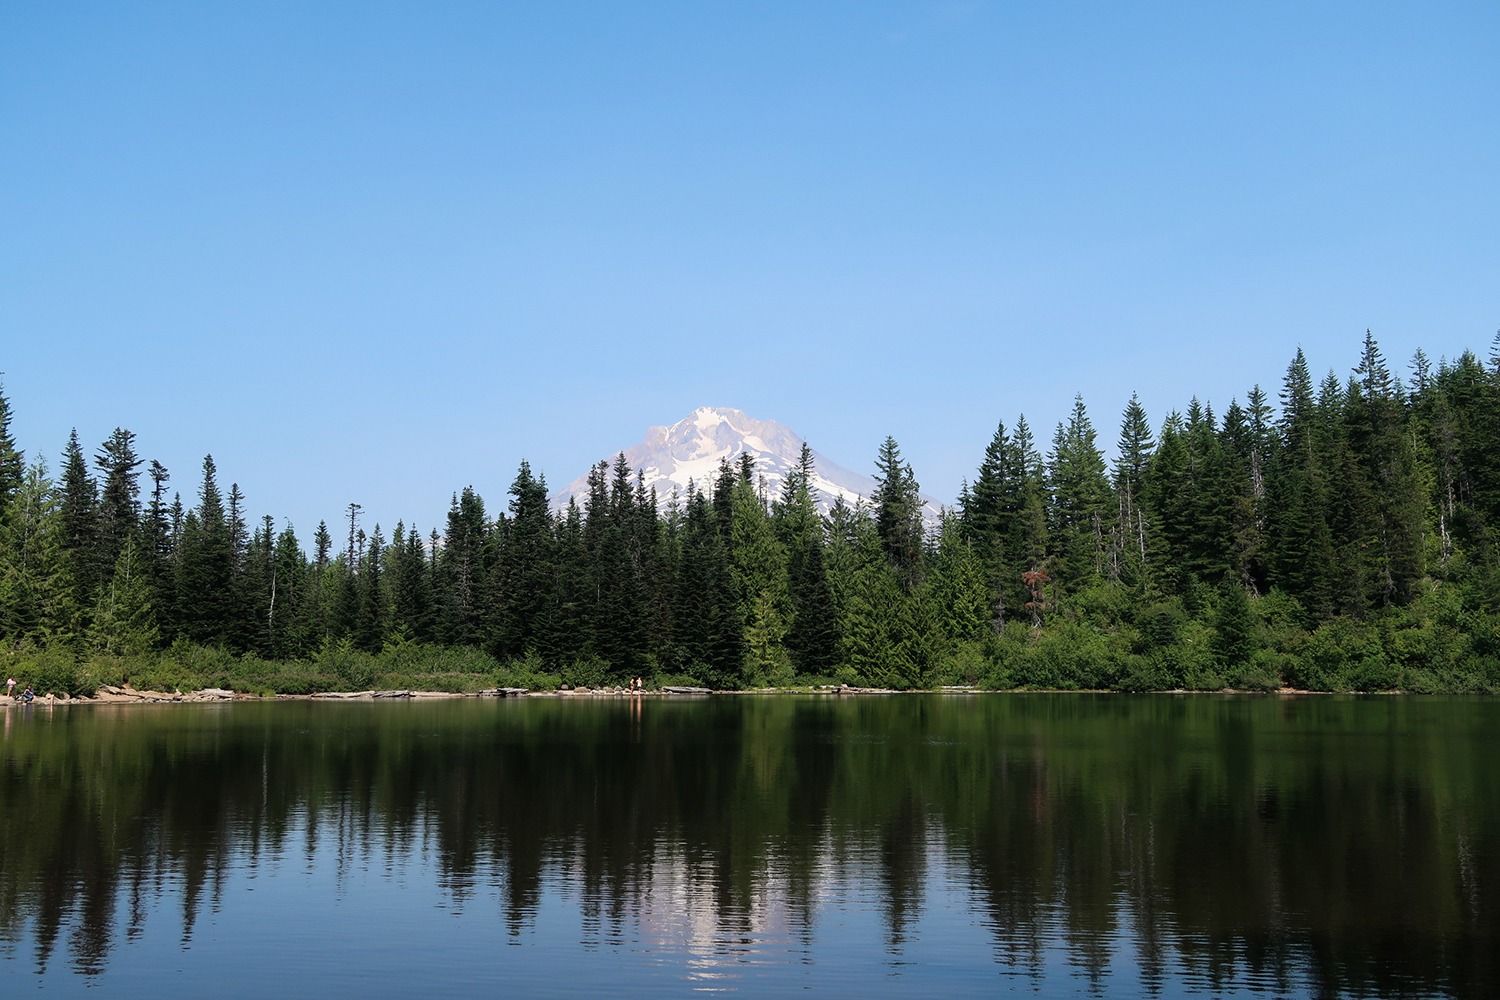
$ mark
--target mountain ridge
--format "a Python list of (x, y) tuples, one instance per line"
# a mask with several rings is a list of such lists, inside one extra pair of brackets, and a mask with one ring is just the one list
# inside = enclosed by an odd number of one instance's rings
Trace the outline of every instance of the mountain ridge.
[[(647, 489), (656, 488), (659, 502), (664, 504), (674, 489), (684, 493), (690, 481), (699, 489), (711, 489), (723, 460), (734, 466), (745, 453), (753, 457), (757, 486), (770, 501), (779, 498), (788, 473), (797, 466), (805, 439), (777, 420), (757, 420), (737, 408), (701, 406), (674, 424), (648, 427), (643, 441), (621, 452), (629, 468), (643, 477)], [(815, 470), (809, 485), (819, 511), (826, 514), (841, 497), (850, 507), (871, 497), (878, 486), (872, 477), (856, 473), (810, 448)], [(588, 472), (549, 495), (552, 510), (563, 510), (572, 496), (582, 501), (588, 494)], [(942, 510), (936, 501), (923, 494), (923, 520), (934, 525)]]

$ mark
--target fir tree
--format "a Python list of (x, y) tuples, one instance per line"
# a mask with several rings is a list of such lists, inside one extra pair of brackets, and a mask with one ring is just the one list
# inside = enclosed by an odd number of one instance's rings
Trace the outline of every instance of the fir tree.
[(875, 476), (876, 488), (871, 498), (876, 530), (882, 549), (902, 588), (909, 592), (921, 583), (922, 576), (923, 534), (919, 486), (909, 464), (903, 461), (894, 438), (887, 436), (877, 456)]
[(1048, 479), (1051, 521), (1049, 528), (1060, 557), (1060, 575), (1065, 589), (1076, 590), (1104, 575), (1113, 504), (1102, 454), (1096, 444), (1096, 434), (1081, 397), (1077, 396), (1067, 424), (1058, 424), (1049, 458)]
[(23, 452), (17, 448), (10, 430), (12, 415), (10, 403), (4, 391), (4, 384), (0, 381), (0, 519), (4, 518), (12, 500), (19, 490), (26, 473)]
[(211, 455), (204, 458), (198, 507), (186, 515), (183, 525), (177, 583), (177, 606), (180, 629), (187, 638), (203, 644), (221, 644), (229, 640), (232, 602), (231, 594), (233, 555), (230, 528), (216, 480), (216, 468)]
[[(92, 606), (101, 573), (98, 555), (99, 529), (99, 509), (96, 483), (89, 473), (75, 428), (71, 433), (64, 452), (59, 511), (62, 521), (64, 552), (69, 564), (69, 575), (73, 584), (73, 604), (81, 613)], [(81, 620), (78, 625), (80, 632), (87, 624)]]
[(1131, 586), (1139, 584), (1143, 579), (1147, 563), (1147, 528), (1145, 507), (1143, 503), (1146, 474), (1155, 445), (1144, 409), (1134, 392), (1123, 413), (1114, 477), (1117, 512), (1110, 542), (1109, 576)]
[(71, 645), (77, 638), (78, 610), (74, 602), (74, 588), (64, 542), (64, 529), (58, 496), (47, 471), (45, 460), (38, 457), (28, 468), (11, 500), (7, 515), (0, 519), (0, 638), (16, 645), (27, 639), (43, 644)]
[(101, 565), (108, 565), (111, 575), (122, 549), (137, 533), (140, 517), (138, 470), (142, 462), (134, 450), (134, 433), (117, 427), (95, 456), (95, 464), (102, 476), (98, 522), (99, 558)]
[(152, 603), (153, 590), (146, 563), (140, 554), (135, 540), (131, 538), (126, 541), (117, 558), (110, 579), (102, 589), (93, 615), (89, 636), (91, 645), (95, 650), (117, 656), (140, 655), (153, 649), (158, 643), (159, 635)]

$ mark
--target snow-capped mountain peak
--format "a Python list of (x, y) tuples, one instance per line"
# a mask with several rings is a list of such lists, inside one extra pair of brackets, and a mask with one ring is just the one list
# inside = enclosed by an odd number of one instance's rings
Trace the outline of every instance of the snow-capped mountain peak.
[[(675, 488), (684, 493), (690, 480), (700, 489), (710, 489), (724, 460), (735, 466), (743, 454), (751, 454), (758, 486), (770, 500), (779, 498), (788, 474), (796, 467), (804, 440), (787, 426), (773, 420), (757, 420), (735, 408), (703, 406), (672, 425), (649, 427), (642, 442), (623, 451), (627, 466), (643, 475), (647, 489), (654, 487), (663, 503)], [(840, 496), (851, 506), (872, 494), (877, 485), (871, 477), (850, 471), (813, 450), (814, 474), (809, 487), (820, 510), (826, 513)], [(588, 492), (587, 473), (551, 495), (553, 509), (565, 508), (570, 497), (577, 497), (582, 504)], [(936, 503), (925, 498), (924, 518), (935, 520), (938, 510)]]

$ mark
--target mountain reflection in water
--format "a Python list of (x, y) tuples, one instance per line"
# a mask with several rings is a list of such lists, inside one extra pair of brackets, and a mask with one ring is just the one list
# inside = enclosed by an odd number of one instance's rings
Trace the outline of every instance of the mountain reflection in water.
[(1491, 763), (1500, 705), (1486, 700), (985, 695), (835, 699), (808, 697), (406, 703), (284, 703), (5, 711), (0, 790), (0, 982), (108, 983), (124, 996), (196, 991), (255, 996), (290, 983), (339, 995), (466, 995), (502, 984), (527, 994), (653, 989), (975, 994), (1015, 985), (1049, 994), (1261, 991), (1283, 995), (1494, 995), (1499, 983), (1500, 781)]

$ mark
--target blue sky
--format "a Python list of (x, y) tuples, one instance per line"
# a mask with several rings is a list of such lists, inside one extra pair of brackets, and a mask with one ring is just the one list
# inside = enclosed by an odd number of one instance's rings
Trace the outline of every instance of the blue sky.
[(497, 511), (523, 457), (555, 486), (700, 405), (731, 406), (790, 425), (830, 458), (867, 472), (885, 435), (894, 435), (926, 492), (950, 501), (973, 474), (997, 422), (1025, 413), (1044, 444), (1079, 392), (1108, 446), (1132, 390), (1155, 422), (1197, 393), (1220, 410), (1256, 382), (1274, 394), (1298, 345), (1317, 371), (1350, 371), (1368, 327), (1402, 375), (1413, 351), (1487, 353), (1500, 318), (1500, 3), (1209, 3), (94, 3), (11, 0), (0, 5), (0, 364), (20, 446), (56, 465), (72, 426), (91, 454), (116, 425), (135, 431), (141, 455), (164, 462), (185, 499), (196, 495), (204, 453), (246, 494), (250, 513), (293, 522), (303, 540), (355, 500), (372, 523), (439, 525), (452, 493), (471, 483)]

